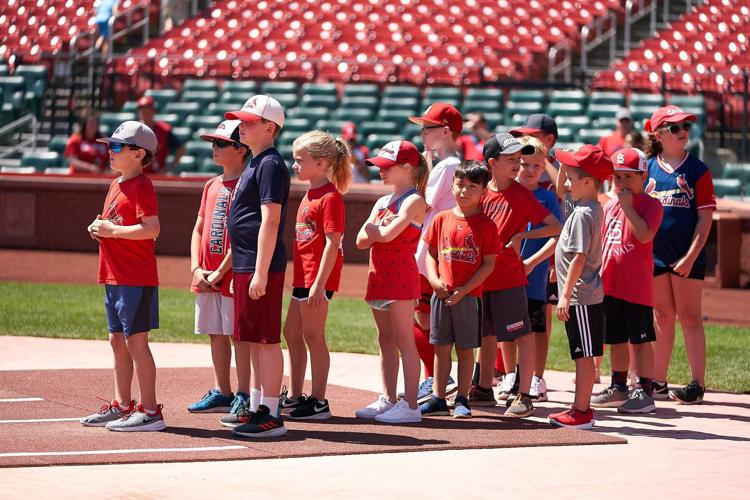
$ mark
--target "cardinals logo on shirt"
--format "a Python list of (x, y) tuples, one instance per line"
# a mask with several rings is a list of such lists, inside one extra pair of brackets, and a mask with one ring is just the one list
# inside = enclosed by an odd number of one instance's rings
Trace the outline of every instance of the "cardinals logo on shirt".
[(685, 178), (685, 174), (677, 175), (676, 182), (681, 192), (687, 195), (688, 199), (692, 200), (694, 197), (694, 189), (690, 186)]
[(452, 246), (448, 235), (444, 235), (443, 247), (440, 251), (446, 261), (453, 261), (464, 262), (473, 264), (477, 262), (479, 257), (479, 250), (474, 241), (473, 234), (469, 234), (464, 237), (463, 246), (455, 247)]
[(297, 222), (295, 226), (295, 237), (296, 241), (304, 242), (308, 242), (312, 240), (316, 232), (316, 228), (317, 228), (315, 220), (309, 215), (309, 207), (304, 207), (302, 214), (302, 222)]
[(695, 192), (694, 188), (690, 186), (684, 174), (680, 174), (674, 179), (678, 189), (671, 189), (660, 191), (656, 190), (656, 180), (650, 177), (645, 189), (645, 193), (652, 197), (659, 199), (664, 207), (671, 207), (690, 208), (690, 200), (694, 200)]
[(123, 225), (123, 217), (118, 213), (117, 208), (117, 201), (112, 201), (109, 206), (107, 212), (105, 219), (107, 219), (116, 225)]
[(230, 196), (232, 191), (224, 186), (219, 192), (211, 219), (209, 246), (209, 250), (212, 254), (225, 255), (225, 243), (227, 216)]

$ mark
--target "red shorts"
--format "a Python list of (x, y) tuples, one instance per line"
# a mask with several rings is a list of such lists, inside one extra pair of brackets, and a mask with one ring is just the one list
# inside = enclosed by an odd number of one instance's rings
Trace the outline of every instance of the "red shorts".
[(416, 312), (426, 313), (429, 314), (431, 310), (431, 299), (434, 291), (428, 280), (425, 276), (420, 274), (420, 298), (417, 303)]
[(234, 329), (233, 336), (235, 340), (264, 344), (280, 344), (281, 331), (282, 303), (285, 273), (280, 271), (275, 273), (269, 273), (268, 282), (266, 286), (266, 294), (258, 300), (252, 300), (247, 292), (254, 273), (234, 273), (233, 279), (234, 295)]

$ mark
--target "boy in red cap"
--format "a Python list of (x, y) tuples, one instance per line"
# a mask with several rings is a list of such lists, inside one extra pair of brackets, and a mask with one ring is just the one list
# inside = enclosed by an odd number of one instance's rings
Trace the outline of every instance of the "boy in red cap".
[[(454, 174), (461, 161), (456, 151), (456, 141), (463, 129), (463, 119), (461, 114), (453, 105), (439, 102), (430, 105), (421, 117), (413, 116), (408, 120), (422, 126), (421, 133), (424, 145), (424, 155), (430, 171), (425, 192), (425, 200), (428, 206), (423, 227), (423, 237), (437, 213), (455, 208), (456, 202), (451, 190)], [(418, 402), (423, 403), (432, 397), (433, 372), (435, 351), (430, 341), (430, 302), (434, 291), (427, 278), (426, 261), (429, 247), (424, 240), (420, 239), (416, 254), (416, 258), (420, 275), (421, 297), (416, 308), (417, 320), (414, 326), (414, 335), (420, 358), (424, 366), (425, 379), (420, 385), (418, 393)], [(455, 382), (449, 377), (448, 381), (449, 393), (455, 392), (456, 387)], [(436, 152), (440, 161), (433, 166), (433, 156)]]
[[(591, 407), (618, 407), (618, 412), (630, 414), (649, 413), (655, 411), (652, 389), (654, 358), (652, 344), (656, 338), (653, 322), (653, 239), (661, 222), (663, 210), (660, 201), (643, 193), (648, 168), (645, 153), (633, 148), (622, 148), (610, 156), (614, 166), (614, 196), (604, 207), (605, 221), (603, 229), (604, 243), (603, 260), (601, 273), (604, 291), (604, 343), (610, 345), (612, 372), (612, 381), (610, 386), (591, 399)], [(629, 357), (628, 342), (633, 346), (636, 370), (639, 376), (636, 388), (629, 394), (627, 384)]]
[(549, 416), (550, 424), (558, 426), (588, 429), (594, 426), (593, 411), (590, 407), (590, 400), (595, 378), (595, 357), (603, 355), (603, 289), (600, 274), (602, 258), (602, 230), (603, 212), (598, 200), (600, 185), (613, 174), (612, 162), (598, 146), (586, 145), (575, 151), (555, 150), (555, 156), (562, 166), (558, 180), (559, 192), (565, 191), (564, 212), (565, 221), (555, 253), (555, 265), (558, 281), (558, 293), (557, 318), (565, 322), (571, 356), (576, 365), (576, 383), (574, 404), (569, 410)]

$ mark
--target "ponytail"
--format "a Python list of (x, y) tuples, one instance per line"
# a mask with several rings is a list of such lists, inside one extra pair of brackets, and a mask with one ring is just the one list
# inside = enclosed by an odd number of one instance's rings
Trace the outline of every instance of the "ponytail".
[(306, 133), (297, 138), (293, 143), (293, 147), (299, 149), (303, 149), (309, 153), (314, 159), (323, 159), (329, 162), (328, 173), (328, 177), (340, 193), (344, 193), (348, 190), (352, 176), (350, 168), (351, 158), (351, 154), (349, 148), (343, 140), (339, 138), (335, 138), (330, 134), (326, 132), (315, 130)]
[(646, 139), (644, 143), (644, 152), (648, 158), (652, 158), (657, 156), (662, 153), (663, 149), (661, 144), (656, 137), (656, 135), (648, 132)]
[(413, 168), (412, 179), (414, 184), (416, 188), (424, 198), (425, 192), (429, 176), (429, 170), (428, 165), (423, 155), (419, 155), (420, 159), (419, 166)]
[(330, 177), (331, 181), (336, 187), (339, 192), (343, 194), (347, 192), (352, 180), (351, 163), (351, 154), (348, 144), (341, 138), (339, 137), (334, 139), (336, 147), (336, 155), (331, 164), (330, 171)]

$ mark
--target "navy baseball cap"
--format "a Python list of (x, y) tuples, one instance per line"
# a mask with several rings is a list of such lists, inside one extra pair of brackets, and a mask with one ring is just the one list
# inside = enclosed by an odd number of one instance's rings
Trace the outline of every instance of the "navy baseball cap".
[(483, 148), (483, 155), (486, 162), (491, 158), (495, 158), (500, 155), (513, 154), (520, 151), (522, 155), (529, 155), (534, 154), (535, 149), (531, 144), (524, 145), (515, 137), (508, 133), (501, 133), (493, 136), (486, 142)]
[(555, 120), (547, 114), (538, 113), (536, 114), (532, 114), (527, 117), (523, 127), (511, 130), (510, 133), (516, 136), (521, 135), (528, 135), (540, 132), (544, 132), (549, 134), (553, 134), (556, 139), (558, 136), (558, 132)]

